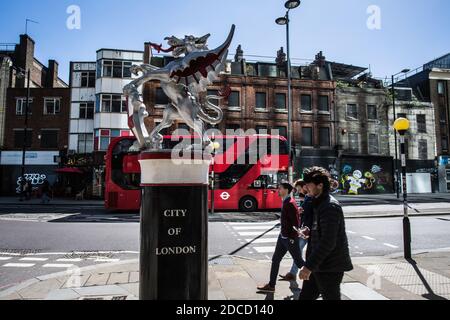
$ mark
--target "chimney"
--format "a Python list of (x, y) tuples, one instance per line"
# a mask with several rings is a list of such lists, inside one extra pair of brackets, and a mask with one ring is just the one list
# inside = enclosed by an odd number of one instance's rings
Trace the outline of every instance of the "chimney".
[(50, 88), (54, 88), (58, 86), (58, 73), (59, 65), (57, 61), (53, 60), (49, 60), (48, 63), (48, 68), (46, 78), (47, 76), (46, 83), (46, 87)]
[(284, 52), (284, 48), (282, 46), (278, 52), (277, 50), (277, 54), (276, 63), (279, 68), (286, 68), (287, 56)]
[(324, 67), (325, 65), (326, 60), (325, 56), (324, 56), (322, 51), (321, 51), (316, 55), (315, 59), (315, 63), (320, 67)]
[(150, 64), (152, 56), (152, 48), (151, 43), (147, 42), (144, 45), (144, 63), (146, 64)]
[(242, 49), (241, 45), (239, 45), (236, 50), (235, 59), (234, 57), (235, 61), (236, 62), (240, 62), (242, 61), (244, 57), (244, 53)]
[[(20, 37), (20, 44), (16, 45), (15, 52), (16, 60), (15, 62), (17, 66), (25, 70), (32, 70), (33, 66), (34, 59), (35, 43), (33, 39), (26, 34), (22, 34)], [(17, 79), (17, 87), (25, 87), (26, 79)]]

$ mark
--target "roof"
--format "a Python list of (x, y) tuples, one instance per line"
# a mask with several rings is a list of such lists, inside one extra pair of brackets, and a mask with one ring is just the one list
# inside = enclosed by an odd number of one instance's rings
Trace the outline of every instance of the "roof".
[(328, 62), (331, 66), (332, 72), (334, 77), (338, 79), (350, 79), (354, 77), (367, 70), (367, 68), (363, 67), (355, 66), (341, 63), (333, 62)]
[(445, 69), (449, 69), (450, 67), (450, 53), (444, 55), (425, 64), (424, 64), (423, 68), (425, 69), (440, 68)]

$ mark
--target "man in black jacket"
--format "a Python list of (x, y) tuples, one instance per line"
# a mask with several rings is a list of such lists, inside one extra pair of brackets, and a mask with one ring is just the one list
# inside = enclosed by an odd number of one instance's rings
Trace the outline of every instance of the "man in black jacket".
[(295, 201), (291, 196), (293, 188), (289, 183), (282, 183), (279, 188), (279, 194), (283, 201), (283, 206), (281, 212), (281, 230), (272, 260), (272, 264), (269, 284), (257, 288), (259, 292), (271, 293), (275, 292), (276, 281), (279, 270), (280, 264), (284, 256), (289, 252), (294, 260), (298, 268), (303, 267), (304, 261), (301, 256), (299, 244), (299, 237), (294, 228), (298, 228), (300, 222), (298, 208)]
[(343, 212), (339, 202), (329, 194), (331, 177), (327, 170), (318, 167), (314, 167), (305, 172), (304, 181), (306, 182), (309, 194), (313, 196), (313, 219), (310, 238), (309, 239), (305, 266), (301, 269), (299, 277), (304, 281), (303, 288), (300, 295), (299, 300), (316, 300), (321, 295), (324, 300), (341, 300), (340, 286), (345, 272), (351, 271), (353, 267), (350, 256)]

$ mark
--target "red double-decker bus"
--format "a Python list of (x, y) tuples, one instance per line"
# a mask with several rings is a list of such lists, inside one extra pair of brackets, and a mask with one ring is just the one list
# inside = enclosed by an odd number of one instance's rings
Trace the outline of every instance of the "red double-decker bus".
[[(215, 152), (213, 163), (210, 168), (211, 177), (209, 203), (211, 208), (211, 199), (214, 195), (214, 209), (219, 210), (237, 210), (251, 212), (256, 210), (279, 209), (281, 205), (281, 200), (277, 193), (277, 187), (279, 183), (287, 180), (289, 159), (286, 139), (280, 136), (260, 135), (253, 135), (249, 136), (215, 136), (215, 144), (218, 148)], [(122, 137), (113, 140), (109, 147), (106, 157), (105, 194), (105, 207), (110, 210), (131, 211), (140, 209), (141, 192), (140, 183), (140, 166), (138, 160), (138, 153), (128, 152), (135, 141), (135, 137)], [(172, 149), (180, 144), (181, 140), (187, 137), (180, 137), (164, 136), (163, 149)]]

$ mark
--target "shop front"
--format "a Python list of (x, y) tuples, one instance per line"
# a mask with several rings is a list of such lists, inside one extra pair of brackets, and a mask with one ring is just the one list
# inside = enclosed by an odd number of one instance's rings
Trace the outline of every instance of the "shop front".
[[(40, 189), (45, 180), (49, 181), (50, 185), (54, 185), (57, 183), (58, 175), (55, 171), (58, 167), (57, 159), (59, 155), (58, 151), (54, 152), (38, 151), (27, 151), (25, 159), (25, 179), (31, 182), (34, 196), (39, 196)], [(20, 192), (20, 185), (22, 178), (22, 151), (2, 151), (0, 158), (1, 196), (17, 196)]]

